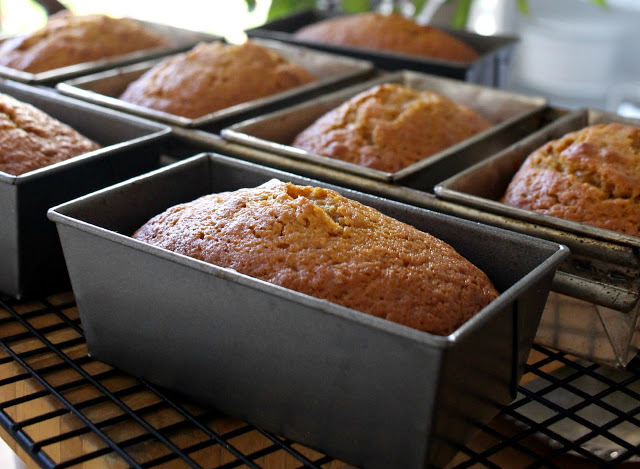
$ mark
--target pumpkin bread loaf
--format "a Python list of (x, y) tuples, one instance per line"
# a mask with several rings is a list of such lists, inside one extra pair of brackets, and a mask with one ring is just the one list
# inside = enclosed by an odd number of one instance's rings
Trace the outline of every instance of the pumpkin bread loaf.
[(8, 39), (0, 45), (0, 65), (32, 73), (38, 73), (80, 63), (89, 62), (121, 55), (137, 51), (169, 46), (170, 42), (137, 21), (125, 18), (116, 18), (100, 14), (86, 15), (74, 15), (67, 12), (62, 12), (50, 17), (46, 25), (41, 29), (32, 33)]
[(297, 39), (322, 43), (365, 48), (382, 51), (389, 51), (460, 62), (469, 62), (474, 60), (479, 56), (475, 50), (459, 39), (437, 28), (431, 26), (418, 24), (414, 20), (395, 13), (387, 15), (374, 12), (363, 13), (336, 17), (311, 24), (300, 29), (294, 35)]
[(528, 156), (508, 187), (502, 201), (509, 205), (630, 235), (640, 237), (640, 128), (630, 125), (613, 123), (592, 125), (567, 134), (559, 139), (549, 142)]
[(98, 149), (100, 145), (85, 137), (67, 125), (55, 119), (29, 104), (17, 100), (5, 94), (0, 94), (0, 171), (15, 175), (19, 175)]
[(486, 275), (456, 252), (452, 247), (432, 236), (328, 189), (295, 185), (274, 179), (258, 187), (204, 196), (191, 202), (175, 206), (154, 217), (134, 233), (136, 239), (291, 289), (433, 334), (448, 335), (497, 297), (498, 293)]
[(240, 45), (226, 45), (222, 43), (201, 43), (190, 51), (165, 59), (150, 69), (138, 79), (130, 84), (120, 98), (125, 101), (145, 107), (189, 118), (195, 118), (242, 103), (278, 93), (315, 81), (313, 75), (303, 68), (292, 63), (273, 51), (252, 42), (248, 41)]
[(456, 103), (444, 96), (428, 91), (420, 91), (398, 84), (390, 83), (376, 86), (355, 96), (338, 107), (325, 114), (295, 137), (291, 145), (308, 152), (341, 160), (386, 172), (395, 172), (445, 149), (490, 127), (491, 123), (466, 106)]

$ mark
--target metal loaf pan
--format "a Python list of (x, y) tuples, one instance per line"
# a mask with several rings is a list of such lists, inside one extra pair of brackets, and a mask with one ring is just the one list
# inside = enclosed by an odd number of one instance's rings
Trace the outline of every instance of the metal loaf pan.
[[(427, 464), (444, 465), (482, 422), (487, 422), (514, 397), (556, 266), (568, 251), (561, 245), (469, 222), (216, 154), (201, 154), (52, 209), (48, 216), (57, 224), (91, 355), (150, 381), (181, 392), (225, 412), (361, 467), (423, 467)], [(128, 236), (152, 216), (173, 205), (210, 193), (255, 186), (273, 178), (300, 184), (329, 187), (447, 241), (487, 273), (503, 294), (449, 337), (435, 336), (302, 294), (134, 240)]]
[(68, 278), (55, 226), (47, 218), (47, 209), (55, 205), (158, 167), (159, 144), (170, 132), (170, 128), (58, 95), (51, 91), (9, 81), (0, 81), (0, 91), (21, 101), (29, 103), (101, 144), (103, 148), (56, 164), (17, 176), (0, 171), (0, 273), (0, 292), (16, 297), (26, 294), (50, 292), (68, 285)]
[(207, 125), (214, 128), (222, 121), (229, 123), (280, 107), (313, 95), (323, 93), (348, 84), (368, 78), (375, 70), (370, 62), (285, 44), (275, 41), (257, 39), (253, 42), (273, 50), (289, 60), (305, 68), (319, 80), (274, 95), (246, 102), (196, 118), (189, 118), (137, 105), (118, 99), (127, 86), (161, 60), (156, 60), (78, 78), (58, 84), (57, 87), (62, 93), (105, 106), (136, 114), (177, 126), (192, 127), (201, 127)]
[(8, 78), (20, 82), (43, 85), (51, 85), (70, 78), (97, 72), (103, 70), (121, 66), (183, 51), (191, 48), (200, 42), (209, 42), (222, 40), (222, 37), (213, 34), (185, 29), (163, 24), (133, 19), (148, 28), (156, 32), (172, 42), (172, 46), (137, 51), (118, 56), (111, 57), (94, 61), (81, 63), (37, 73), (25, 72), (0, 65), (0, 77)]
[(438, 27), (468, 44), (479, 53), (479, 58), (469, 63), (465, 63), (413, 55), (336, 45), (298, 39), (294, 37), (294, 32), (303, 27), (331, 17), (331, 13), (310, 9), (293, 14), (267, 23), (257, 28), (246, 30), (248, 37), (259, 37), (272, 39), (372, 61), (377, 68), (388, 71), (406, 69), (444, 76), (492, 87), (502, 87), (507, 84), (509, 68), (515, 46), (518, 39), (512, 36), (486, 36), (460, 30)]
[(499, 202), (513, 176), (529, 154), (549, 141), (591, 124), (617, 122), (640, 126), (640, 121), (593, 109), (585, 109), (568, 114), (512, 146), (435, 186), (436, 195), (444, 200), (480, 210), (485, 214), (476, 220), (559, 242), (570, 247), (572, 255), (557, 274), (553, 289), (562, 295), (553, 297), (543, 318), (537, 342), (604, 364), (620, 367), (625, 367), (638, 351), (640, 334), (636, 324), (640, 310), (640, 238), (635, 237), (506, 205)]
[[(546, 105), (546, 99), (512, 93), (450, 79), (409, 71), (397, 71), (291, 107), (235, 124), (222, 130), (221, 134), (225, 139), (271, 152), (287, 157), (303, 159), (318, 165), (322, 165), (381, 181), (396, 182), (406, 179), (418, 179), (422, 185), (430, 191), (432, 186), (451, 175), (451, 164), (455, 165), (457, 154), (471, 146), (489, 146), (493, 149), (500, 145), (507, 146), (522, 129), (520, 122), (541, 111)], [(370, 168), (301, 150), (290, 145), (297, 135), (325, 113), (337, 107), (359, 93), (384, 83), (397, 83), (421, 91), (429, 90), (447, 97), (476, 111), (494, 124), (491, 128), (393, 173)], [(491, 143), (480, 143), (489, 139)], [(476, 148), (475, 155), (480, 155)]]

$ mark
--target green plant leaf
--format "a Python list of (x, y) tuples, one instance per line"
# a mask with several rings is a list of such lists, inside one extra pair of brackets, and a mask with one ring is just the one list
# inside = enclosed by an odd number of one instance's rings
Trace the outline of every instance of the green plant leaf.
[(428, 0), (415, 0), (413, 1), (415, 8), (415, 14), (417, 14), (421, 12)]
[(519, 10), (522, 14), (527, 15), (530, 13), (529, 5), (527, 0), (517, 0), (517, 5)]
[[(519, 10), (522, 14), (526, 15), (530, 14), (530, 10), (528, 0), (517, 0), (517, 5)], [(608, 6), (607, 0), (591, 0), (592, 3), (598, 6), (605, 8), (609, 7)]]
[(311, 8), (315, 6), (315, 0), (272, 0), (267, 20), (269, 21), (286, 15), (290, 13), (295, 11), (300, 10)]
[[(312, 0), (272, 0), (268, 16), (268, 20), (272, 20), (299, 10), (309, 9), (316, 6), (316, 1)], [(451, 22), (452, 26), (460, 29), (465, 27), (468, 20), (471, 7), (474, 0), (459, 0)], [(368, 0), (343, 0), (343, 8), (346, 13), (354, 13), (367, 11), (371, 9), (371, 2)], [(528, 0), (516, 0), (518, 9), (521, 13), (527, 15), (531, 13)], [(427, 1), (428, 0), (413, 0), (416, 13), (420, 13)], [(607, 0), (589, 0), (594, 4), (604, 8), (608, 7)], [(250, 10), (255, 7), (256, 0), (245, 0)], [(448, 2), (452, 0), (444, 0)]]
[(350, 13), (357, 13), (367, 11), (370, 9), (370, 0), (343, 0), (343, 8), (345, 12)]
[(452, 20), (452, 26), (459, 29), (464, 28), (467, 23), (472, 2), (472, 0), (460, 0), (454, 13)]

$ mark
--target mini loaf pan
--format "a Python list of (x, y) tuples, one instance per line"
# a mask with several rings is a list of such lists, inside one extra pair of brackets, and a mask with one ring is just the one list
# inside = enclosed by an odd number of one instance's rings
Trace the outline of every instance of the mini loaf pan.
[[(546, 99), (522, 95), (450, 79), (405, 70), (390, 73), (330, 94), (281, 110), (240, 122), (222, 130), (222, 138), (241, 144), (258, 148), (287, 157), (304, 159), (315, 164), (322, 165), (373, 179), (390, 182), (396, 182), (409, 178), (429, 179), (434, 185), (450, 175), (449, 159), (455, 159), (457, 153), (479, 142), (490, 140), (491, 149), (501, 145), (506, 147), (521, 130), (520, 122), (533, 114), (538, 113), (546, 106)], [(370, 168), (301, 150), (290, 145), (296, 135), (328, 111), (332, 110), (359, 93), (384, 83), (397, 83), (421, 91), (432, 91), (447, 97), (476, 111), (495, 125), (488, 129), (396, 172), (392, 173)]]
[[(515, 394), (556, 266), (569, 252), (561, 245), (466, 221), (220, 155), (206, 152), (51, 209), (48, 214), (58, 228), (90, 354), (134, 375), (185, 394), (215, 408), (360, 467), (422, 468), (429, 464), (443, 466), (482, 423), (492, 418)], [(135, 240), (129, 235), (154, 215), (175, 204), (189, 201), (205, 194), (256, 186), (273, 178), (298, 184), (328, 187), (443, 239), (487, 273), (502, 295), (448, 337), (435, 336), (321, 300)]]
[[(475, 220), (562, 243), (570, 247), (573, 256), (560, 269), (554, 283), (554, 290), (570, 298), (560, 303), (571, 303), (571, 310), (577, 310), (573, 298), (588, 302), (584, 307), (592, 311), (593, 319), (570, 324), (568, 317), (563, 324), (558, 319), (561, 315), (553, 314), (553, 328), (543, 317), (544, 335), (539, 337), (539, 342), (597, 362), (617, 366), (626, 366), (636, 353), (638, 345), (633, 345), (640, 333), (636, 329), (636, 319), (640, 313), (640, 238), (503, 204), (498, 201), (505, 191), (510, 181), (529, 154), (549, 141), (591, 124), (617, 122), (640, 126), (640, 121), (593, 109), (584, 109), (570, 113), (493, 156), (476, 164), (438, 184), (435, 189), (436, 195), (443, 200), (476, 209), (486, 214)], [(585, 337), (597, 338), (586, 342)], [(565, 330), (568, 336), (559, 337)], [(600, 346), (594, 340), (604, 341)], [(578, 323), (583, 329), (575, 330)], [(601, 331), (603, 323), (606, 331)]]
[(50, 86), (67, 79), (125, 65), (179, 52), (190, 49), (200, 42), (209, 42), (223, 40), (220, 36), (208, 33), (189, 30), (168, 25), (133, 19), (172, 42), (172, 46), (137, 51), (121, 55), (88, 62), (81, 63), (37, 73), (32, 73), (10, 68), (11, 67), (0, 66), (0, 77), (26, 83)]
[(507, 84), (510, 64), (514, 49), (518, 41), (515, 36), (487, 36), (460, 30), (438, 27), (468, 44), (479, 53), (479, 58), (469, 63), (465, 63), (393, 52), (380, 51), (356, 47), (329, 44), (295, 38), (294, 34), (299, 28), (324, 20), (336, 14), (310, 9), (293, 14), (267, 23), (259, 27), (245, 31), (248, 36), (272, 39), (371, 61), (377, 68), (389, 71), (407, 69), (453, 78), (487, 86), (499, 88)]
[(339, 87), (369, 78), (374, 72), (373, 66), (370, 62), (285, 44), (275, 41), (257, 39), (253, 41), (278, 53), (292, 62), (304, 67), (316, 77), (318, 81), (307, 84), (273, 95), (239, 104), (196, 118), (189, 118), (148, 108), (121, 100), (119, 97), (130, 83), (134, 81), (161, 60), (156, 60), (94, 74), (59, 83), (57, 87), (62, 93), (105, 106), (114, 108), (177, 126), (190, 127), (201, 127), (208, 124), (214, 128), (222, 121), (229, 123), (280, 107), (313, 95), (327, 92)]
[(0, 171), (0, 271), (0, 292), (16, 297), (31, 294), (47, 293), (69, 285), (61, 249), (54, 224), (47, 220), (47, 209), (65, 201), (159, 167), (160, 142), (171, 132), (169, 127), (112, 111), (58, 95), (52, 91), (9, 81), (0, 81), (0, 92), (32, 105), (61, 121), (101, 144), (102, 148), (56, 164), (17, 176)]

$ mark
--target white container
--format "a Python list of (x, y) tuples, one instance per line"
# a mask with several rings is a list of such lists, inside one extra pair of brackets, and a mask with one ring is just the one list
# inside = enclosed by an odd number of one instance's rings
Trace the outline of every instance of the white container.
[(603, 97), (610, 86), (623, 78), (623, 71), (629, 67), (626, 61), (626, 48), (635, 34), (634, 15), (616, 7), (602, 8), (586, 0), (530, 0), (530, 15), (517, 15), (518, 31), (521, 37), (514, 73), (520, 83), (525, 86), (561, 96), (590, 98)]

